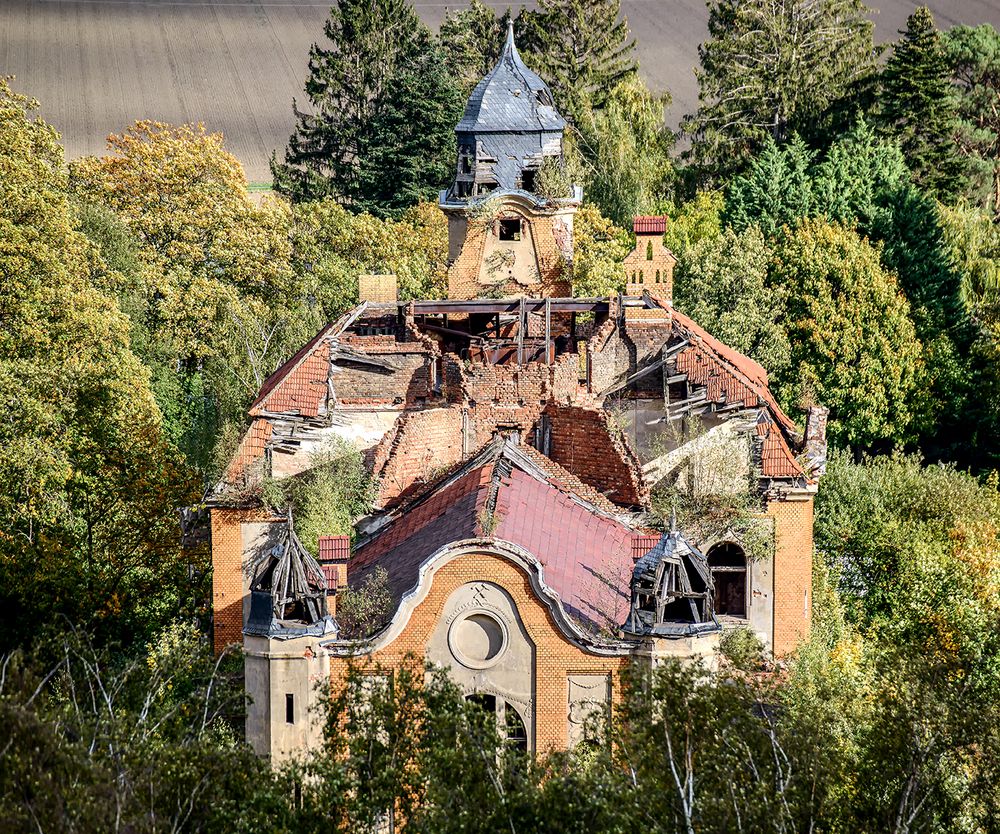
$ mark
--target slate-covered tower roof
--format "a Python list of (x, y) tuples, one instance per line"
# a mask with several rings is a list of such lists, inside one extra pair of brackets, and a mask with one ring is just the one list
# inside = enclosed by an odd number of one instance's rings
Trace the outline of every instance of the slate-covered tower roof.
[(456, 127), (458, 162), (455, 182), (447, 194), (447, 201), (462, 201), (482, 196), (496, 190), (533, 192), (533, 172), (539, 168), (544, 157), (561, 157), (563, 130), (567, 124), (555, 107), (551, 92), (542, 79), (525, 65), (515, 47), (512, 23), (498, 62), (476, 87), (468, 100), (463, 117)]

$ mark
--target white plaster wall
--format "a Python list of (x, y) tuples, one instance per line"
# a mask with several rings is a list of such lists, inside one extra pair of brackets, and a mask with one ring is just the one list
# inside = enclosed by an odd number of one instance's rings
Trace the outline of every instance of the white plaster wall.
[(301, 433), (297, 438), (299, 445), (292, 452), (274, 448), (272, 456), (272, 477), (279, 478), (293, 476), (309, 469), (313, 464), (315, 454), (336, 439), (346, 441), (359, 451), (365, 452), (377, 445), (400, 417), (400, 409), (373, 409), (369, 410), (334, 411), (331, 416), (332, 425)]
[[(433, 663), (448, 669), (452, 678), (462, 689), (465, 694), (486, 693), (502, 698), (515, 706), (523, 719), (528, 736), (529, 750), (534, 748), (535, 646), (524, 627), (514, 602), (501, 587), (492, 583), (480, 581), (463, 585), (452, 593), (442, 610), (441, 615), (428, 643), (426, 658)], [(466, 615), (482, 612), (492, 615), (502, 622), (508, 634), (506, 646), (495, 662), (487, 668), (470, 668), (454, 653), (449, 637), (452, 627)]]
[[(315, 637), (302, 637), (284, 640), (246, 635), (244, 642), (246, 657), (246, 692), (251, 701), (247, 713), (246, 730), (247, 740), (258, 754), (267, 756), (276, 763), (305, 752), (322, 740), (322, 713), (320, 709), (324, 685), (329, 679), (329, 658), (325, 650), (321, 649)], [(286, 694), (294, 695), (294, 722), (286, 722)]]
[(279, 543), (282, 533), (282, 522), (258, 522), (248, 523), (241, 523), (242, 557), (242, 605), (243, 623), (245, 627), (249, 616), (250, 602), (249, 587), (253, 578), (252, 574), (253, 566), (259, 558)]

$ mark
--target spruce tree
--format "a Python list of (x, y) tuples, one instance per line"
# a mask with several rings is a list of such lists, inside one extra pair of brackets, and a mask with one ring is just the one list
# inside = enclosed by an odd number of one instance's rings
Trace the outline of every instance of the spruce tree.
[(560, 110), (571, 120), (578, 120), (587, 107), (602, 108), (612, 90), (630, 74), (636, 72), (638, 66), (634, 56), (634, 45), (626, 19), (620, 16), (620, 0), (539, 0), (537, 11), (523, 10), (518, 18), (517, 27), (523, 57), (549, 84)]
[(925, 7), (920, 7), (909, 17), (883, 73), (882, 119), (885, 130), (896, 137), (903, 151), (916, 183), (932, 196), (945, 200), (953, 200), (965, 187), (967, 166), (955, 141), (959, 126), (956, 98), (951, 87), (951, 75), (947, 57), (930, 11)]
[(429, 197), (446, 184), (454, 150), (453, 128), (461, 113), (461, 94), (447, 72), (440, 47), (406, 0), (337, 0), (323, 29), (330, 46), (314, 45), (310, 52), (309, 75), (305, 88), (311, 108), (308, 113), (292, 103), (298, 123), (281, 163), (273, 156), (271, 166), (276, 188), (297, 201), (332, 196), (353, 211), (369, 211), (378, 216), (393, 216), (417, 199)]

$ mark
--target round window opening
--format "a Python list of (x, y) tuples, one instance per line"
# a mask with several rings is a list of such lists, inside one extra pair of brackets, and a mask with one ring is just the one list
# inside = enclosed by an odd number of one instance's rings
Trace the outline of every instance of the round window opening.
[(485, 612), (477, 611), (468, 614), (452, 623), (449, 633), (449, 643), (453, 654), (462, 664), (470, 668), (482, 669), (491, 666), (499, 660), (507, 646), (507, 631), (503, 623), (497, 617)]

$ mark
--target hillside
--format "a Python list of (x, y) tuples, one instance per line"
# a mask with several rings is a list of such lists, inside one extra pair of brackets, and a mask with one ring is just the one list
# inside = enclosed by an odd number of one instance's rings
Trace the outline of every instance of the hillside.
[[(59, 129), (69, 158), (102, 151), (105, 137), (140, 117), (176, 123), (199, 121), (225, 134), (228, 148), (243, 162), (250, 181), (269, 180), (268, 158), (273, 150), (283, 148), (293, 125), (291, 98), (301, 95), (310, 44), (319, 39), (330, 4), (324, 0), (36, 0), (5, 0), (0, 5), (0, 74), (16, 76), (14, 87), (42, 101), (42, 115)], [(707, 11), (703, 0), (621, 0), (636, 39), (642, 72), (653, 88), (669, 90), (675, 100), (668, 117), (672, 126), (696, 105), (697, 91), (692, 68), (698, 63), (697, 46), (706, 36)], [(1000, 25), (1000, 7), (984, 0), (937, 0), (929, 4), (941, 29), (960, 23)], [(916, 3), (884, 0), (875, 19), (879, 40), (892, 39)], [(414, 4), (426, 23), (436, 28), (449, 8), (462, 3), (418, 0)], [(505, 0), (486, 0), (498, 10), (512, 4)]]

